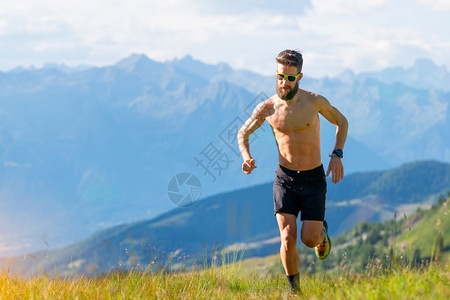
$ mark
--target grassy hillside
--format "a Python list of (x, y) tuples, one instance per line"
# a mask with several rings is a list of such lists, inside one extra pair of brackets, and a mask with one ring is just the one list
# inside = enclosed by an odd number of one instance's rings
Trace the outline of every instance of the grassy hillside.
[(420, 210), (411, 216), (394, 214), (394, 219), (378, 223), (360, 223), (347, 233), (339, 236), (334, 240), (334, 252), (330, 260), (327, 259), (324, 263), (315, 265), (319, 269), (334, 269), (338, 266), (346, 265), (350, 268), (359, 271), (372, 266), (377, 266), (381, 268), (388, 268), (394, 265), (412, 266), (412, 267), (424, 265), (437, 260), (447, 261), (450, 256), (450, 231), (444, 228), (450, 228), (450, 219), (449, 210), (450, 198), (441, 197), (441, 201), (428, 210)]
[(434, 206), (429, 210), (420, 210), (410, 218), (403, 216), (400, 232), (396, 239), (395, 244), (398, 249), (404, 252), (408, 258), (412, 255), (416, 258), (428, 259), (428, 258), (437, 260), (448, 261), (450, 257), (450, 198), (441, 197), (439, 204)]
[[(448, 299), (450, 295), (450, 243), (449, 228), (450, 197), (441, 197), (441, 201), (428, 210), (420, 210), (412, 216), (399, 215), (393, 220), (377, 223), (361, 223), (348, 232), (333, 239), (333, 250), (327, 260), (318, 262), (311, 249), (300, 248), (302, 274), (301, 278), (302, 298), (309, 299)], [(138, 267), (127, 272), (113, 272), (106, 275), (65, 277), (40, 275), (29, 278), (14, 276), (6, 270), (0, 271), (0, 299), (65, 299), (70, 298), (93, 299), (284, 299), (290, 298), (286, 280), (277, 254), (261, 258), (242, 259), (242, 252), (226, 253), (222, 251), (213, 259), (209, 259), (206, 252), (203, 258), (204, 264), (184, 272), (174, 272), (166, 268), (156, 272), (149, 265), (143, 270)]]
[[(332, 239), (333, 250), (325, 261), (319, 261), (316, 257), (313, 250), (299, 244), (299, 250), (302, 274), (311, 274), (325, 272), (332, 272), (343, 269), (358, 273), (368, 270), (389, 270), (396, 267), (414, 268), (427, 266), (432, 262), (441, 262), (445, 263), (450, 261), (450, 211), (450, 197), (445, 198), (442, 196), (439, 202), (428, 210), (419, 209), (416, 213), (409, 217), (405, 214), (395, 216), (392, 220), (374, 223), (362, 222), (347, 232), (341, 234), (337, 237)], [(243, 272), (260, 272), (264, 274), (273, 274), (282, 273), (283, 271), (278, 252), (270, 256), (245, 260), (241, 264)]]
[[(44, 276), (39, 276), (28, 279), (12, 277), (6, 272), (0, 273), (0, 299), (291, 299), (284, 275), (269, 275), (261, 276), (255, 273), (242, 275), (238, 273), (239, 269), (234, 266), (217, 267), (185, 273), (140, 273), (131, 271), (127, 273), (113, 273), (104, 276), (69, 278), (51, 278)], [(380, 274), (375, 274), (368, 272), (356, 275), (344, 270), (328, 275), (318, 275), (302, 276), (300, 284), (302, 289), (301, 298), (310, 299), (448, 299), (450, 295), (449, 275), (450, 269), (448, 264), (443, 266), (432, 266), (427, 269), (398, 269)]]

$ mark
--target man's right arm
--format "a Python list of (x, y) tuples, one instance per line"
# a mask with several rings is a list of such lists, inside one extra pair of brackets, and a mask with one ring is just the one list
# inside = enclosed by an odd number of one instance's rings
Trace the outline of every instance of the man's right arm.
[(251, 173), (254, 168), (256, 168), (255, 161), (252, 157), (250, 153), (249, 142), (249, 136), (264, 123), (265, 117), (267, 115), (265, 112), (267, 109), (267, 105), (266, 101), (256, 106), (253, 112), (251, 117), (246, 121), (239, 131), (237, 138), (240, 151), (243, 158), (242, 171), (247, 174), (247, 175)]

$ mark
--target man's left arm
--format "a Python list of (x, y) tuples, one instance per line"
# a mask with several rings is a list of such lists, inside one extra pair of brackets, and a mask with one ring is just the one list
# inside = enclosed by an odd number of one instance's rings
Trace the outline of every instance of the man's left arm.
[[(318, 106), (319, 112), (322, 115), (331, 123), (337, 126), (336, 136), (336, 140), (334, 150), (338, 149), (343, 150), (345, 142), (347, 137), (348, 127), (348, 122), (345, 116), (341, 113), (336, 108), (332, 106), (326, 98), (319, 96), (316, 102)], [(332, 176), (332, 182), (336, 184), (344, 177), (344, 170), (343, 165), (341, 159), (334, 154), (330, 159), (330, 161), (326, 175), (327, 177), (331, 172)]]

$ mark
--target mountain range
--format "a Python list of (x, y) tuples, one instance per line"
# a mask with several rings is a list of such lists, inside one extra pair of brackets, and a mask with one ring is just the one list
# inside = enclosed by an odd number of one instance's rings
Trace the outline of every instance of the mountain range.
[[(189, 266), (193, 263), (200, 265), (207, 259), (213, 258), (217, 251), (233, 252), (243, 250), (245, 258), (271, 255), (279, 250), (279, 238), (278, 227), (273, 213), (272, 190), (272, 183), (267, 183), (206, 198), (189, 207), (175, 209), (150, 220), (115, 226), (97, 233), (82, 241), (56, 251), (44, 251), (2, 261), (2, 265), (8, 263), (11, 270), (26, 275), (55, 272), (59, 275), (92, 274), (104, 273), (112, 270), (178, 267)], [(446, 195), (450, 190), (450, 164), (433, 161), (425, 161), (406, 164), (397, 168), (384, 171), (357, 173), (348, 176), (342, 185), (333, 185), (328, 181), (329, 191), (327, 197), (326, 219), (329, 225), (329, 234), (333, 236), (348, 230), (362, 221), (373, 222), (393, 218), (394, 214), (406, 213), (410, 215), (419, 207), (430, 207), (442, 195)]]
[[(259, 168), (249, 177), (240, 172), (240, 158), (236, 144), (235, 133), (258, 103), (274, 93), (275, 76), (264, 76), (243, 70), (234, 70), (225, 64), (209, 65), (190, 57), (166, 62), (157, 62), (144, 55), (135, 54), (111, 66), (70, 68), (63, 65), (49, 64), (37, 69), (18, 69), (0, 73), (0, 255), (17, 255), (41, 250), (60, 248), (114, 225), (152, 219), (176, 207), (168, 197), (169, 182), (179, 174), (187, 173), (199, 178), (198, 196), (202, 198), (272, 181), (277, 163), (276, 146), (269, 126), (265, 124), (253, 136), (251, 147)], [(430, 61), (420, 60), (410, 69), (392, 68), (379, 73), (355, 74), (349, 71), (335, 78), (310, 79), (306, 73), (300, 87), (325, 95), (349, 119), (350, 127), (344, 160), (346, 174), (365, 171), (384, 170), (415, 160), (432, 159), (450, 162), (449, 109), (450, 95), (446, 84), (449, 72)], [(328, 154), (334, 146), (334, 127), (322, 119), (322, 155), (326, 167)], [(422, 81), (418, 74), (433, 74), (434, 80)]]

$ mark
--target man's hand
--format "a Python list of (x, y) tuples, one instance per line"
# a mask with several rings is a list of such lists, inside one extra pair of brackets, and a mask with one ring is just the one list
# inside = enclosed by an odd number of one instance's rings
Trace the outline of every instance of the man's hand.
[(245, 161), (244, 161), (242, 165), (242, 170), (245, 174), (249, 175), (252, 171), (254, 169), (258, 167), (255, 164), (255, 160), (253, 159), (249, 159)]
[(331, 171), (332, 174), (332, 182), (336, 184), (342, 179), (344, 178), (344, 169), (340, 158), (336, 157), (332, 157), (330, 160), (329, 166), (328, 169), (326, 176), (327, 178), (329, 175)]

